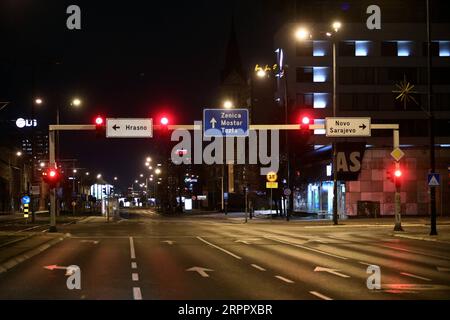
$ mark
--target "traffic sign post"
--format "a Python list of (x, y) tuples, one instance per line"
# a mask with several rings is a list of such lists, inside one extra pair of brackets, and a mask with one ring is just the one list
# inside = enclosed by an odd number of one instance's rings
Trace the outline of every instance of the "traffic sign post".
[(248, 109), (204, 109), (203, 114), (203, 132), (205, 137), (247, 137), (249, 134), (249, 113)]
[(326, 118), (326, 125), (325, 123), (326, 135), (328, 137), (371, 137), (371, 118)]
[(106, 119), (106, 138), (153, 138), (153, 120), (150, 118), (119, 118), (115, 119), (109, 118), (111, 119)]

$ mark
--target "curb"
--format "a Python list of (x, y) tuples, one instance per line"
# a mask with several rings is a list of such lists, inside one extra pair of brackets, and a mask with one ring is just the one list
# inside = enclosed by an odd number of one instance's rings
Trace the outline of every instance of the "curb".
[(53, 246), (58, 243), (62, 242), (66, 237), (64, 234), (63, 236), (50, 240), (44, 243), (33, 249), (29, 250), (10, 259), (0, 264), (0, 274), (1, 274), (13, 268), (19, 264), (39, 254)]
[(398, 234), (393, 234), (394, 237), (410, 239), (415, 240), (419, 240), (424, 241), (441, 243), (450, 244), (450, 241), (443, 240), (431, 238), (421, 236), (417, 236)]

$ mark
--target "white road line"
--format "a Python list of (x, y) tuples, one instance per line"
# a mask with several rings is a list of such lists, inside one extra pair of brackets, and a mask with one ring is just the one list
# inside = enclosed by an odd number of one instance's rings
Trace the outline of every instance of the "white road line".
[(142, 300), (142, 298), (141, 289), (138, 287), (133, 287), (133, 296), (134, 300)]
[(309, 293), (315, 296), (324, 300), (333, 300), (333, 299), (322, 294), (315, 291), (310, 291)]
[(135, 252), (133, 237), (129, 237), (130, 243), (130, 249), (131, 259), (136, 259)]
[(135, 281), (139, 281), (139, 277), (138, 273), (132, 273), (132, 280)]
[(137, 269), (137, 263), (135, 262), (131, 262), (131, 268), (133, 269)]
[(229, 251), (211, 243), (207, 241), (200, 237), (195, 237), (199, 240), (221, 251), (237, 259), (241, 260), (242, 258), (234, 254)]
[(278, 275), (274, 277), (276, 278), (287, 283), (293, 283), (295, 282), (291, 280)]
[(297, 247), (307, 250), (322, 254), (340, 259), (345, 260), (347, 260), (347, 258), (322, 251), (304, 246), (302, 245), (296, 244), (281, 240), (277, 238), (269, 237), (264, 237), (264, 238), (275, 241), (281, 243)]
[(255, 264), (251, 264), (251, 266), (261, 271), (265, 271), (267, 270)]
[(426, 281), (432, 281), (431, 279), (423, 277), (408, 273), (405, 272), (401, 272), (403, 273), (399, 273), (402, 275), (418, 279)]
[(371, 266), (375, 264), (368, 264), (370, 263), (363, 262), (359, 261), (361, 262), (357, 262), (362, 265)]

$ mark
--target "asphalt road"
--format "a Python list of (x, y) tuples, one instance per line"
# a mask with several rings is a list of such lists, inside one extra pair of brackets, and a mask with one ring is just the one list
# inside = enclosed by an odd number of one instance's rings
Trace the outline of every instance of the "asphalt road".
[[(178, 217), (172, 218), (162, 217), (148, 210), (138, 210), (117, 221), (107, 223), (101, 218), (60, 227), (60, 231), (69, 235), (65, 240), (8, 271), (0, 275), (0, 299), (184, 299), (251, 299), (278, 300), (417, 299), (450, 299), (450, 243), (432, 242), (394, 237), (386, 227), (358, 227), (308, 226), (277, 221), (259, 223), (203, 218)], [(77, 265), (81, 271), (81, 290), (69, 290), (66, 285), (66, 266)], [(368, 265), (377, 265), (381, 272), (381, 289), (370, 290), (367, 286)], [(450, 226), (441, 226), (440, 232), (450, 232)], [(51, 270), (44, 267), (55, 265), (59, 268)]]

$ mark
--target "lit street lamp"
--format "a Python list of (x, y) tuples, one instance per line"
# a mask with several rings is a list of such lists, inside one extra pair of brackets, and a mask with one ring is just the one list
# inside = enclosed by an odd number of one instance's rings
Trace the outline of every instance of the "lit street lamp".
[(230, 100), (225, 100), (223, 104), (224, 108), (227, 109), (232, 109), (234, 106), (233, 102)]

